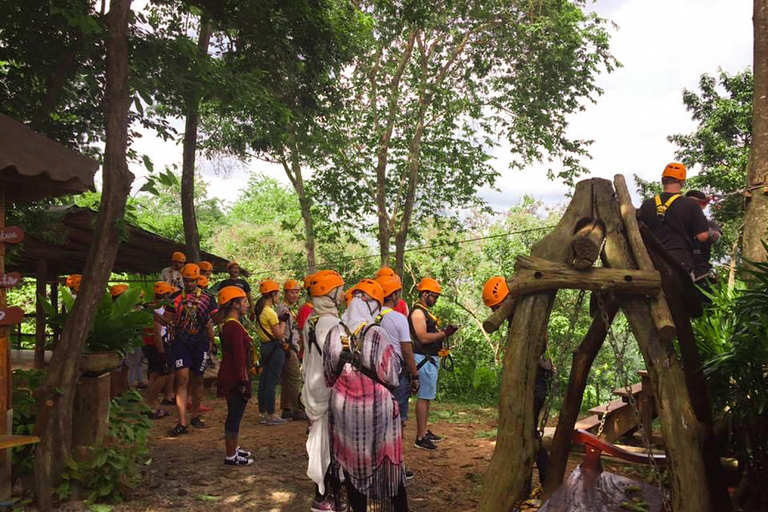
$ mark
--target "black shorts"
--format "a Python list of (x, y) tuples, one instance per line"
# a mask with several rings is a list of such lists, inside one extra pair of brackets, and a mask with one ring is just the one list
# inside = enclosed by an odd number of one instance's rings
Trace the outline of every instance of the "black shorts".
[(142, 348), (142, 352), (148, 363), (148, 373), (150, 374), (167, 375), (163, 370), (163, 362), (169, 362), (167, 350), (164, 354), (160, 354), (156, 346), (152, 345), (144, 345)]

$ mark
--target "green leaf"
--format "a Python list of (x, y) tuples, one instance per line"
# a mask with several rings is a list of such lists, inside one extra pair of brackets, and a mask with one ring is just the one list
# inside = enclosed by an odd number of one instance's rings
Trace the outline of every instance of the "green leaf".
[(203, 501), (210, 502), (215, 502), (219, 500), (219, 497), (214, 496), (210, 495), (202, 495), (198, 497)]
[(154, 171), (154, 165), (152, 161), (148, 155), (144, 154), (143, 156), (142, 154), (142, 158), (144, 165), (148, 172), (153, 173)]

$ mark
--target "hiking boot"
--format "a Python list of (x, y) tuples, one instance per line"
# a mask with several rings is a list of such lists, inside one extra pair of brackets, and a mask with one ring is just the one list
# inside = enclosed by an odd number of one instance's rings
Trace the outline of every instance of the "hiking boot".
[(417, 439), (414, 444), (415, 447), (423, 450), (430, 451), (435, 451), (437, 448), (433, 442), (425, 435), (425, 436), (420, 439)]
[(187, 434), (188, 434), (188, 426), (184, 426), (178, 423), (175, 427), (168, 432), (168, 435), (172, 437), (176, 437), (180, 435)]
[(193, 427), (200, 428), (204, 428), (205, 424), (201, 416), (197, 416), (193, 418), (192, 418), (190, 422), (190, 423)]
[(231, 466), (248, 466), (254, 463), (254, 459), (244, 457), (236, 453), (234, 457), (230, 458), (229, 457), (225, 458), (224, 464)]
[(236, 449), (236, 455), (238, 455), (245, 458), (249, 458), (252, 456), (252, 452), (245, 450), (238, 446)]
[(266, 422), (267, 426), (273, 426), (286, 424), (290, 421), (282, 418), (276, 417), (274, 418), (267, 418)]
[(281, 418), (286, 420), (291, 421), (294, 419), (294, 414), (292, 410), (283, 410), (281, 416)]
[(431, 430), (427, 430), (425, 437), (429, 439), (433, 443), (438, 443), (442, 441), (444, 437), (436, 435), (431, 432)]

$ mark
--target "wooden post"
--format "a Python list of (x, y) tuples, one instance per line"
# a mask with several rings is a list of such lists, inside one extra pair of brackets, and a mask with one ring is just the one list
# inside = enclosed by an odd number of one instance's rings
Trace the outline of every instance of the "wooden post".
[[(50, 292), (51, 302), (57, 312), (59, 310), (58, 291), (58, 276), (54, 276), (53, 280), (50, 284)], [(60, 329), (57, 325), (53, 327), (53, 332), (52, 347), (56, 348), (55, 347), (58, 341), (60, 334)]]
[(483, 322), (483, 329), (489, 334), (497, 331), (501, 326), (505, 322), (514, 314), (516, 304), (516, 300), (508, 295), (498, 308)]
[[(629, 242), (629, 246), (639, 269), (644, 270), (655, 270), (643, 243), (639, 230), (635, 210), (623, 175), (616, 175), (614, 181), (622, 219), (626, 229), (625, 233)], [(651, 310), (654, 322), (661, 338), (666, 341), (672, 341), (676, 335), (676, 328), (662, 291), (659, 296), (651, 298)]]
[(42, 369), (45, 365), (46, 324), (46, 318), (45, 309), (42, 302), (46, 295), (46, 286), (48, 270), (47, 260), (41, 259), (37, 261), (36, 294), (36, 327), (34, 365), (35, 369)]
[(571, 263), (573, 268), (581, 270), (589, 268), (599, 259), (605, 236), (604, 229), (604, 225), (600, 219), (589, 219), (574, 235), (571, 241), (571, 248), (573, 252), (573, 259)]
[(97, 376), (88, 376), (84, 375), (78, 380), (73, 407), (73, 420), (72, 431), (73, 447), (82, 446), (86, 447), (95, 445), (102, 441), (107, 433), (109, 422), (110, 388), (110, 373), (106, 372)]
[[(642, 352), (655, 394), (656, 407), (661, 420), (668, 458), (668, 465), (672, 487), (672, 507), (674, 512), (713, 512), (708, 488), (704, 462), (700, 444), (702, 428), (693, 411), (684, 376), (680, 363), (673, 351), (668, 350), (669, 344), (662, 340), (656, 317), (652, 316), (648, 299), (631, 296), (618, 297)], [(638, 238), (637, 224), (630, 221), (624, 224), (611, 183), (607, 180), (597, 179), (595, 185), (596, 206), (599, 216), (606, 224), (605, 264), (613, 268), (633, 268), (635, 260), (629, 250), (628, 239)], [(650, 261), (644, 246), (640, 244), (636, 258), (645, 261)], [(623, 236), (626, 228), (627, 237)]]
[[(581, 407), (584, 392), (586, 388), (588, 376), (593, 362), (602, 346), (607, 333), (606, 325), (599, 311), (594, 317), (585, 338), (573, 354), (573, 361), (563, 401), (563, 406), (559, 414), (557, 426), (551, 445), (549, 462), (547, 470), (544, 492), (545, 496), (550, 496), (563, 482), (574, 429)], [(611, 300), (606, 302), (605, 307), (608, 319), (612, 321), (618, 309), (617, 303)]]
[[(535, 453), (538, 445), (534, 437), (536, 421), (534, 417), (534, 386), (539, 358), (542, 353), (549, 315), (554, 302), (556, 292), (547, 292), (517, 298), (514, 316), (509, 330), (502, 378), (497, 443), (486, 476), (483, 491), (478, 509), (484, 512), (506, 512), (512, 509), (517, 502), (524, 498), (525, 489), (531, 477)], [(572, 257), (570, 243), (577, 221), (592, 214), (591, 180), (585, 180), (577, 184), (572, 201), (557, 226), (545, 237), (532, 247), (531, 254), (558, 263), (569, 264)]]

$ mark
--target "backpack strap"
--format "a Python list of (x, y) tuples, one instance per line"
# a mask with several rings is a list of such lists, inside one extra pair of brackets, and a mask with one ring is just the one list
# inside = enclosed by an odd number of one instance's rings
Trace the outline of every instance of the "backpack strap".
[(309, 329), (308, 336), (309, 334), (308, 347), (308, 352), (311, 353), (313, 344), (317, 351), (319, 355), (322, 356), (322, 351), (317, 340), (316, 331), (316, 327), (319, 317), (315, 317), (313, 318), (308, 318), (307, 321), (309, 324)]

